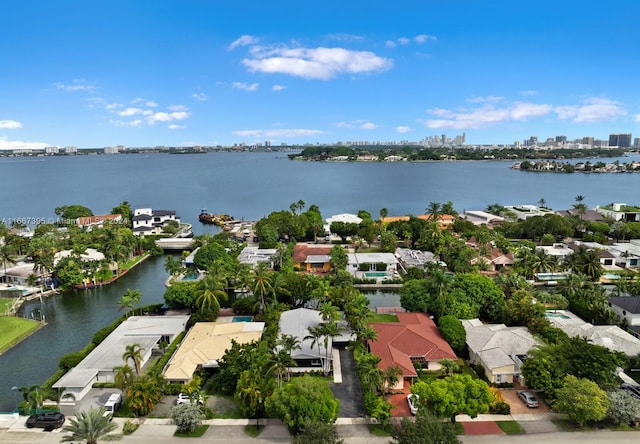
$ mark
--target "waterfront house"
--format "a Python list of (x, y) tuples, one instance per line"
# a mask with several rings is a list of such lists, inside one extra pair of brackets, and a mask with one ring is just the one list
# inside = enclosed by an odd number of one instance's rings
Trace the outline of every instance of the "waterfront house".
[[(414, 217), (426, 221), (430, 221), (432, 218), (430, 214), (421, 214), (423, 215), (411, 216), (413, 215), (399, 216), (388, 216), (381, 219), (381, 223), (386, 224), (398, 221), (409, 221), (411, 217)], [(454, 223), (456, 219), (453, 215), (443, 214), (438, 216), (438, 224), (439, 228), (443, 229), (447, 229), (452, 228)]]
[(535, 206), (536, 205), (519, 205), (515, 206), (506, 206), (505, 208), (511, 212), (517, 219), (521, 220), (525, 220), (531, 217), (538, 216), (544, 216), (549, 214), (553, 214), (553, 211), (547, 208)]
[(164, 373), (164, 378), (170, 382), (189, 383), (198, 369), (211, 368), (218, 368), (218, 362), (232, 346), (232, 342), (244, 344), (260, 340), (264, 328), (265, 322), (233, 322), (233, 318), (227, 317), (221, 317), (215, 322), (197, 322), (188, 332), (179, 347), (171, 358)]
[(617, 297), (610, 297), (608, 301), (608, 305), (614, 313), (622, 319), (625, 319), (629, 328), (637, 338), (640, 338), (640, 296), (619, 296)]
[(294, 246), (293, 255), (293, 262), (296, 270), (312, 273), (326, 273), (331, 271), (331, 263), (329, 254), (331, 251), (332, 247), (320, 246), (312, 244), (299, 243)]
[(474, 364), (482, 366), (489, 382), (498, 384), (518, 381), (522, 383), (520, 371), (524, 359), (531, 349), (542, 344), (529, 331), (525, 326), (508, 327), (503, 324), (483, 324), (478, 318), (469, 320), (461, 320), (465, 329), (470, 361)]
[(626, 204), (622, 203), (613, 203), (604, 207), (597, 206), (595, 209), (604, 216), (613, 219), (617, 221), (632, 222), (640, 221), (640, 207), (636, 206), (630, 206)]
[(116, 223), (123, 223), (122, 214), (109, 214), (107, 215), (102, 215), (92, 216), (80, 217), (75, 220), (76, 224), (79, 228), (85, 228), (90, 231), (93, 227), (99, 227), (104, 226), (105, 222)]
[(498, 225), (505, 221), (504, 217), (498, 216), (484, 211), (470, 210), (466, 210), (459, 216), (475, 225), (484, 225), (491, 226)]
[(608, 252), (615, 256), (615, 264), (622, 268), (636, 268), (640, 267), (640, 239), (632, 239), (628, 242), (615, 243), (605, 246)]
[(398, 260), (393, 253), (351, 253), (347, 254), (348, 260), (347, 271), (355, 277), (364, 279), (381, 277), (384, 278), (391, 278), (397, 274)]
[(269, 265), (269, 269), (273, 267), (273, 261), (277, 254), (277, 249), (266, 249), (260, 248), (256, 246), (246, 246), (240, 253), (238, 257), (238, 261), (243, 264), (247, 264), (252, 268), (256, 268), (259, 263), (266, 263)]
[(337, 222), (357, 224), (359, 225), (362, 221), (362, 219), (356, 215), (348, 213), (343, 213), (341, 214), (334, 215), (326, 219), (324, 226), (325, 233), (331, 233), (330, 227), (333, 222)]
[(457, 360), (457, 356), (442, 335), (433, 320), (426, 313), (397, 313), (398, 322), (382, 323), (373, 323), (369, 324), (377, 333), (377, 339), (366, 341), (370, 352), (380, 357), (379, 367), (384, 370), (397, 365), (402, 371), (402, 377), (394, 387), (388, 387), (392, 390), (403, 390), (404, 379), (412, 380), (418, 377), (414, 364), (419, 364), (423, 370), (437, 370), (441, 369), (440, 360), (445, 359)]
[(547, 313), (547, 317), (554, 326), (559, 328), (572, 337), (578, 336), (586, 338), (588, 341), (605, 347), (612, 351), (622, 352), (630, 356), (635, 356), (640, 354), (640, 339), (615, 325), (593, 325), (583, 320), (571, 312), (566, 310), (557, 310)]
[(154, 210), (149, 208), (134, 209), (134, 215), (132, 220), (133, 226), (132, 230), (135, 235), (142, 236), (149, 234), (162, 234), (162, 228), (171, 221), (181, 222), (179, 218), (174, 210)]
[(433, 253), (428, 251), (414, 250), (406, 248), (396, 248), (395, 255), (398, 260), (398, 266), (406, 272), (407, 269), (414, 267), (424, 269), (427, 264), (432, 263), (436, 263), (438, 262)]
[(131, 316), (122, 323), (78, 364), (52, 385), (53, 389), (64, 389), (64, 393), (72, 394), (77, 402), (81, 400), (89, 391), (94, 383), (113, 383), (117, 369), (125, 364), (122, 358), (127, 346), (137, 344), (142, 351), (141, 369), (147, 363), (155, 352), (162, 353), (159, 347), (161, 343), (171, 343), (177, 335), (184, 331), (189, 318), (188, 314), (175, 316)]

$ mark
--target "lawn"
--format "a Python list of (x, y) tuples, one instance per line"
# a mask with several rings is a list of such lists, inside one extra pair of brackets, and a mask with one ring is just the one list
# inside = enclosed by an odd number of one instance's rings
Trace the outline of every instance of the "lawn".
[(210, 425), (200, 425), (195, 431), (191, 432), (180, 432), (176, 431), (174, 434), (175, 437), (187, 438), (191, 438), (202, 437), (208, 429)]
[(372, 312), (370, 312), (368, 318), (368, 322), (386, 323), (389, 322), (398, 322), (398, 319), (396, 314), (380, 314)]
[(14, 301), (14, 299), (2, 298), (0, 298), (0, 315), (5, 315), (12, 306)]
[(0, 353), (2, 353), (28, 336), (40, 327), (40, 323), (37, 321), (10, 316), (2, 316), (0, 319)]
[(520, 424), (516, 421), (497, 421), (497, 424), (500, 428), (505, 434), (521, 434), (525, 433), (525, 431)]

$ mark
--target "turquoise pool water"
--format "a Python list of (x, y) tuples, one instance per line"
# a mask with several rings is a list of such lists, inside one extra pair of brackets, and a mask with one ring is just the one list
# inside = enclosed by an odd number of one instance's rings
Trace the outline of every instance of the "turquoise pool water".
[(199, 277), (199, 275), (197, 274), (193, 274), (191, 275), (187, 275), (185, 276), (180, 280), (185, 281), (194, 281), (198, 279)]
[(538, 273), (534, 276), (539, 280), (545, 281), (548, 280), (559, 280), (566, 279), (567, 275), (567, 273)]
[(607, 273), (602, 275), (603, 278), (609, 279), (611, 280), (620, 279), (620, 275), (611, 273)]
[(389, 273), (387, 272), (365, 272), (365, 276), (368, 277), (382, 277), (389, 276)]
[(252, 322), (253, 320), (253, 316), (235, 316), (232, 318), (232, 322)]
[(570, 317), (560, 313), (547, 312), (545, 315), (548, 318), (569, 319), (570, 319)]

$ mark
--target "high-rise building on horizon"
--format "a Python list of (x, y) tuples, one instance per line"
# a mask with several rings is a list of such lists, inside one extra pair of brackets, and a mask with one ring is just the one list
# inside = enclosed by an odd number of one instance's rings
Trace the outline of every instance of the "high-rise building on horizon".
[(609, 141), (608, 146), (613, 147), (627, 148), (631, 147), (632, 135), (633, 134), (629, 133), (624, 134), (609, 134)]

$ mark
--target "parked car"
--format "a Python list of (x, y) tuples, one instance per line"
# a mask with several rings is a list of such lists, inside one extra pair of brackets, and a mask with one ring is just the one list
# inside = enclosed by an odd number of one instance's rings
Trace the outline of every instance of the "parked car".
[(407, 400), (409, 407), (410, 411), (413, 415), (417, 414), (418, 408), (419, 395), (415, 394), (410, 394), (407, 396)]
[(103, 408), (104, 409), (103, 414), (104, 417), (108, 417), (111, 422), (115, 413), (122, 405), (122, 395), (118, 393), (115, 393), (110, 395)]
[(197, 394), (190, 395), (184, 393), (180, 393), (177, 398), (176, 401), (176, 405), (177, 405), (194, 402), (192, 400), (192, 396), (196, 396), (197, 398), (197, 403), (200, 405), (204, 405), (204, 399), (201, 395)]
[(630, 384), (626, 383), (621, 384), (621, 388), (627, 391), (634, 396), (639, 399), (640, 399), (640, 386)]
[(537, 408), (539, 405), (538, 401), (534, 395), (529, 391), (521, 390), (520, 389), (517, 393), (519, 398), (520, 398), (527, 407), (532, 408)]
[(25, 425), (29, 428), (42, 428), (47, 431), (50, 431), (60, 427), (64, 424), (65, 420), (65, 416), (59, 412), (47, 412), (45, 413), (35, 414), (28, 417)]

